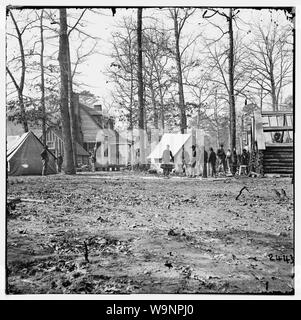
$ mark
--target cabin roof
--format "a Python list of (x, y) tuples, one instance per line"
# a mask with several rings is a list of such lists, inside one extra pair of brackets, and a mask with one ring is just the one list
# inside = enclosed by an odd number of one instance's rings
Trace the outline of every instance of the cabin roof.
[[(76, 143), (76, 151), (77, 155), (84, 156), (89, 156), (89, 153), (78, 143)], [(61, 130), (57, 128), (52, 127), (48, 127), (48, 130), (51, 130), (54, 134), (58, 136), (59, 139), (63, 140), (63, 138)]]

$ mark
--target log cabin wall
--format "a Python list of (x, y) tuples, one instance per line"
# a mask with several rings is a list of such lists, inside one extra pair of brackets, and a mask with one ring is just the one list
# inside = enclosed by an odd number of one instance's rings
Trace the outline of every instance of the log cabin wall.
[[(277, 174), (292, 175), (294, 172), (294, 145), (293, 141), (294, 133), (294, 126), (293, 125), (294, 121), (292, 112), (282, 111), (275, 112), (271, 111), (256, 112), (254, 119), (255, 121), (255, 140), (257, 144), (258, 151), (262, 153), (263, 157), (262, 167), (265, 174)], [(277, 132), (279, 140), (275, 139)]]

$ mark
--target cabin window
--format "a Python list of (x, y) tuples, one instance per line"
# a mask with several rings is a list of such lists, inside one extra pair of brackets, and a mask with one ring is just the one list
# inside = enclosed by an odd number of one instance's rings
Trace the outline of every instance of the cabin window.
[(88, 151), (88, 152), (93, 150), (95, 145), (95, 143), (93, 142), (87, 142), (89, 143), (84, 143), (83, 146), (86, 151)]
[(54, 141), (47, 141), (46, 143), (49, 149), (55, 149)]

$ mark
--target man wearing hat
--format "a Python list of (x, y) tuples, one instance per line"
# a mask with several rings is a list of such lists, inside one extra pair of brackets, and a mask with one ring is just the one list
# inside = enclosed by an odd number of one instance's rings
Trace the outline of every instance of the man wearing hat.
[(43, 150), (40, 155), (41, 155), (42, 163), (42, 176), (48, 175), (47, 174), (47, 168), (49, 159), (48, 150), (48, 146), (46, 146), (48, 145), (44, 146)]

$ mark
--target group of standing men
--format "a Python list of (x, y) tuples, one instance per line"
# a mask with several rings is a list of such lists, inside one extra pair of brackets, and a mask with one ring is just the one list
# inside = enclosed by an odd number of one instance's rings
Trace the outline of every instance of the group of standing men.
[[(248, 173), (249, 158), (249, 154), (245, 148), (241, 156), (238, 155), (234, 147), (232, 154), (229, 148), (226, 153), (222, 144), (220, 147), (215, 154), (215, 152), (211, 146), (209, 149), (209, 156), (204, 146), (199, 158), (202, 165), (202, 173), (200, 174), (203, 178), (207, 178), (209, 169), (209, 173), (212, 177), (216, 177), (218, 173), (236, 175), (239, 165), (243, 165), (246, 166), (246, 172)], [(184, 155), (185, 151), (183, 149), (182, 169), (185, 174), (190, 177), (196, 177), (197, 157), (197, 150), (195, 145), (192, 145), (191, 161), (186, 161)], [(162, 162), (161, 167), (163, 171), (164, 176), (168, 176), (174, 167), (174, 157), (170, 149), (170, 145), (167, 145), (163, 153), (162, 158)]]
[(217, 172), (222, 172), (226, 174), (235, 174), (237, 170), (238, 160), (237, 154), (235, 148), (233, 151), (233, 157), (229, 148), (226, 153), (222, 145), (221, 144), (219, 149), (218, 149), (216, 153), (214, 151), (212, 147), (210, 147), (208, 162), (210, 166), (211, 171), (211, 175), (212, 177), (217, 175)]
[[(229, 148), (226, 153), (221, 143), (219, 150), (215, 153), (212, 147), (210, 147), (208, 162), (210, 169), (212, 177), (216, 177), (217, 173), (223, 172), (221, 173), (235, 175), (237, 172), (239, 165), (245, 166), (247, 174), (249, 170), (249, 164), (250, 156), (248, 151), (244, 148), (241, 155), (238, 155), (234, 147), (232, 154)], [(204, 158), (204, 166), (206, 166), (206, 162)]]

